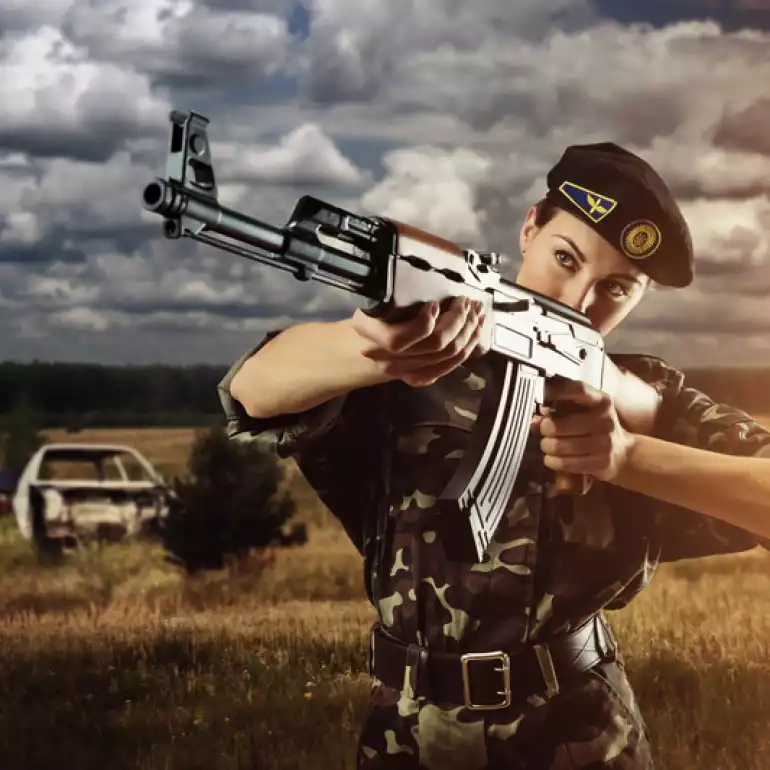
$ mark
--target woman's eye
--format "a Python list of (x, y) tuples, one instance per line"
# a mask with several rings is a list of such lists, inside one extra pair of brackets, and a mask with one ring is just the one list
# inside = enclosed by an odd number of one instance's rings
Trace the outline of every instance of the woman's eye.
[(576, 261), (573, 255), (568, 252), (560, 250), (557, 250), (555, 255), (558, 263), (563, 267), (574, 270), (576, 267)]
[(628, 296), (628, 291), (625, 286), (614, 282), (609, 282), (606, 286), (608, 293), (615, 297), (623, 297)]

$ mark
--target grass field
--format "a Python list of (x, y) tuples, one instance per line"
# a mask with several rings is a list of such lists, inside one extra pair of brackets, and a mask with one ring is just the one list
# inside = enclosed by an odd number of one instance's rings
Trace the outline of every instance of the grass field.
[[(115, 545), (73, 556), (64, 567), (39, 567), (9, 519), (0, 524), (0, 770), (93, 769), (210, 770), (352, 768), (358, 727), (369, 695), (365, 659), (368, 627), (374, 616), (363, 591), (359, 556), (301, 480), (291, 473), (287, 479), (300, 501), (300, 517), (310, 524), (308, 543), (238, 569), (187, 579), (165, 562), (159, 548), (143, 543)], [(645, 593), (626, 610), (610, 615), (654, 740), (660, 770), (765, 770), (770, 764), (770, 558), (764, 551), (665, 566)], [(169, 475), (182, 472), (193, 431), (156, 429), (137, 431), (91, 431), (74, 436), (52, 433), (51, 439), (120, 441), (136, 446)]]

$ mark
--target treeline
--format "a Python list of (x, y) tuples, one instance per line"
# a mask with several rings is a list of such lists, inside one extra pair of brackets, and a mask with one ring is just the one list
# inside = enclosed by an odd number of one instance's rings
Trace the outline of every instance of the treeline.
[[(10, 413), (21, 405), (38, 413), (46, 425), (54, 427), (200, 426), (223, 416), (216, 387), (226, 372), (226, 367), (205, 365), (177, 366), (152, 365), (146, 366), (114, 366), (39, 362), (28, 364), (0, 362), (0, 414)], [(718, 370), (692, 370), (687, 373), (687, 383), (705, 392), (718, 401), (726, 402), (755, 414), (770, 414), (770, 369), (722, 369)]]
[(204, 365), (176, 366), (157, 365), (137, 366), (109, 366), (92, 364), (35, 362), (28, 364), (5, 362), (0, 364), (0, 414), (6, 414), (20, 405), (37, 413), (48, 427), (67, 427), (200, 426), (223, 414), (216, 387), (226, 372), (227, 367)]

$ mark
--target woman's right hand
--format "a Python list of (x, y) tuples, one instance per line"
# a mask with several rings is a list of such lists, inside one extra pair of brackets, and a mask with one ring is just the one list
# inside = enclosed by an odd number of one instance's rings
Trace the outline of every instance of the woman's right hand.
[(383, 375), (400, 380), (413, 387), (424, 387), (430, 385), (466, 361), (469, 357), (482, 355), (486, 352), (478, 346), (485, 317), (481, 314), (483, 304), (464, 297), (455, 297), (442, 313), (438, 302), (424, 303), (417, 315), (408, 321), (392, 323), (368, 316), (357, 308), (351, 319), (352, 327), (367, 343), (361, 353), (366, 357), (381, 364)]

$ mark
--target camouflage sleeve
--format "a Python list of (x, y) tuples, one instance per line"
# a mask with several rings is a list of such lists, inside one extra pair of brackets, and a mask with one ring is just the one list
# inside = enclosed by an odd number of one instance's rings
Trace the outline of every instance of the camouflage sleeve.
[[(766, 457), (770, 460), (770, 432), (747, 413), (732, 406), (716, 403), (701, 391), (685, 386), (685, 375), (655, 356), (612, 356), (618, 366), (623, 366), (654, 386), (662, 396), (662, 404), (653, 433), (655, 437), (674, 443), (736, 456)], [(660, 538), (663, 561), (743, 551), (759, 546), (770, 548), (770, 539), (760, 537), (728, 523), (676, 506), (661, 504), (654, 515), (656, 535)]]
[(231, 396), (229, 390), (233, 377), (245, 362), (282, 330), (269, 331), (262, 340), (237, 360), (218, 385), (218, 393), (226, 416), (228, 436), (233, 440), (253, 444), (284, 458), (293, 457), (300, 471), (319, 498), (341, 524), (359, 552), (363, 552), (366, 529), (367, 504), (375, 474), (377, 442), (373, 416), (378, 414), (381, 386), (358, 389), (302, 412), (262, 419), (249, 416), (239, 402)]
[(243, 354), (231, 367), (217, 386), (219, 398), (226, 417), (227, 433), (230, 438), (240, 442), (257, 444), (262, 448), (276, 453), (283, 458), (299, 454), (316, 439), (332, 428), (340, 414), (347, 396), (340, 396), (301, 413), (281, 415), (269, 418), (255, 418), (247, 414), (243, 406), (230, 393), (230, 384), (245, 362), (284, 330), (270, 330), (258, 343)]

